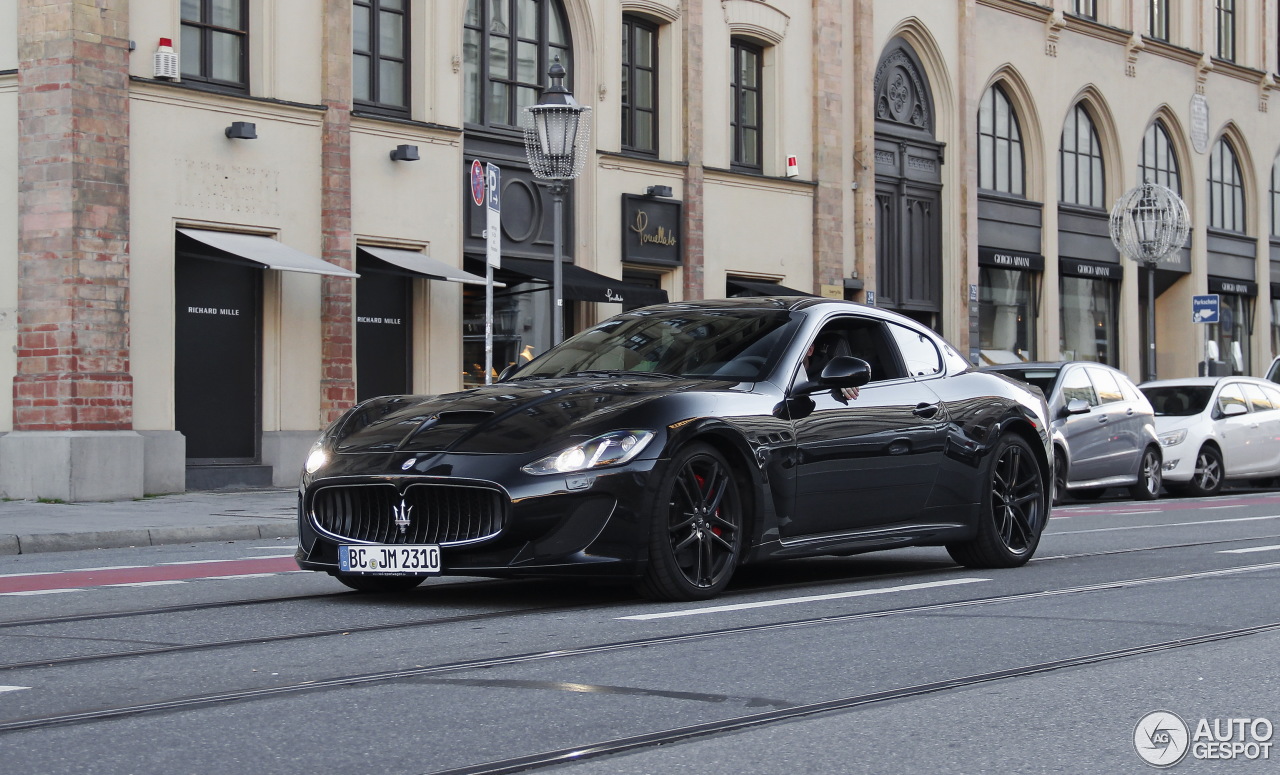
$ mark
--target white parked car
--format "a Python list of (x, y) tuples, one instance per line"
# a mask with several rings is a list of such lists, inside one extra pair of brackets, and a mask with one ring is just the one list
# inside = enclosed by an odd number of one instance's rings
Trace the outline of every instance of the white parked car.
[(1157, 432), (1164, 451), (1164, 483), (1166, 490), (1175, 494), (1212, 495), (1220, 491), (1225, 481), (1231, 479), (1265, 479), (1280, 476), (1280, 386), (1262, 379), (1242, 376), (1206, 377), (1152, 381), (1139, 386), (1154, 408)]

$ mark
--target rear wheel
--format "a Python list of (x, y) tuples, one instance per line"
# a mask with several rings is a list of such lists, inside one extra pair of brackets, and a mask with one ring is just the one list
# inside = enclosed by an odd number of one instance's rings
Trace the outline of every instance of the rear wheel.
[(1197, 496), (1206, 496), (1215, 495), (1220, 492), (1223, 484), (1223, 463), (1221, 454), (1214, 446), (1203, 446), (1197, 454), (1194, 474), (1186, 487), (1186, 493)]
[(1129, 495), (1136, 500), (1155, 500), (1159, 495), (1162, 483), (1162, 459), (1157, 449), (1149, 446), (1143, 453), (1139, 474), (1139, 481), (1129, 488)]
[(408, 591), (420, 585), (426, 579), (422, 577), (402, 576), (368, 576), (341, 574), (335, 574), (335, 578), (344, 585), (359, 592), (370, 593), (395, 593)]
[(977, 534), (971, 541), (945, 546), (954, 560), (964, 566), (978, 568), (1003, 568), (1016, 567), (1026, 563), (1035, 551), (1046, 523), (1048, 494), (1045, 480), (1030, 445), (1019, 436), (1008, 435), (1000, 439), (990, 459), (980, 512)]
[(723, 456), (708, 444), (693, 444), (676, 454), (659, 487), (651, 529), (648, 566), (638, 588), (647, 597), (665, 600), (694, 600), (710, 598), (720, 593), (727, 585), (738, 564), (744, 540), (741, 499), (732, 471)]

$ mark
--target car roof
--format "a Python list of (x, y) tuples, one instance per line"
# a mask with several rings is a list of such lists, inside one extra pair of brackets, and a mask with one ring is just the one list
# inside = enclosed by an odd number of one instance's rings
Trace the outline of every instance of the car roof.
[(778, 296), (774, 297), (742, 297), (672, 302), (641, 308), (646, 311), (676, 312), (692, 309), (761, 310), (813, 311), (819, 314), (842, 311), (856, 312), (885, 320), (901, 321), (922, 328), (927, 328), (919, 323), (892, 311), (851, 301), (812, 296)]
[(1145, 382), (1138, 386), (1142, 388), (1151, 387), (1163, 387), (1216, 386), (1221, 382), (1227, 380), (1266, 385), (1275, 385), (1266, 380), (1254, 377), (1242, 375), (1232, 376), (1198, 377), (1177, 378)]

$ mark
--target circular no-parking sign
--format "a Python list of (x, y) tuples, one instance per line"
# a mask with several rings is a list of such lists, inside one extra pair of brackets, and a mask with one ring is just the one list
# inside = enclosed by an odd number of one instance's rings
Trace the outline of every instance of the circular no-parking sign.
[(485, 198), (486, 188), (484, 167), (478, 159), (471, 164), (470, 185), (471, 193), (473, 200), (477, 206), (483, 206), (485, 202)]

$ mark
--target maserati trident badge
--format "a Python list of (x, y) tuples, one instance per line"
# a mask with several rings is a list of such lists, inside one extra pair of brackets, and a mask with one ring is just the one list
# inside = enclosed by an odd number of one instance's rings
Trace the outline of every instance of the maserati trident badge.
[(405, 534), (410, 523), (410, 514), (413, 507), (407, 505), (402, 496), (400, 507), (393, 507), (394, 523), (399, 527), (401, 534)]

